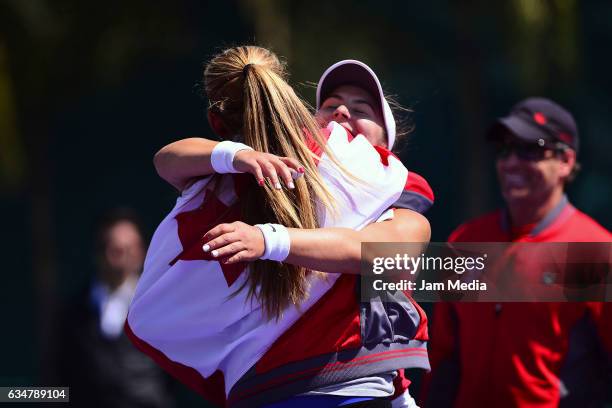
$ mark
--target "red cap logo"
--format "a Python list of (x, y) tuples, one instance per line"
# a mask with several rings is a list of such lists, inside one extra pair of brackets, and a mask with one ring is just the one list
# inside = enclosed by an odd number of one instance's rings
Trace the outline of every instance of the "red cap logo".
[(534, 121), (540, 125), (544, 125), (547, 123), (547, 119), (545, 115), (540, 112), (537, 112), (533, 114), (533, 117)]

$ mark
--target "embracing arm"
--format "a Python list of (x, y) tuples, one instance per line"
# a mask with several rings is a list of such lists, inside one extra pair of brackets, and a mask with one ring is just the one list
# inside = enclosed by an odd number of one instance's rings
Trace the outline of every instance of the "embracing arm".
[[(232, 144), (232, 142), (219, 142), (202, 138), (187, 138), (166, 145), (154, 155), (154, 165), (159, 176), (180, 191), (184, 190), (195, 179), (215, 173), (212, 157), (217, 152), (216, 148), (224, 143)], [(254, 151), (247, 146), (243, 145), (244, 149), (240, 150), (234, 150), (232, 164), (234, 172), (250, 173), (255, 176), (261, 186), (264, 182), (264, 177), (268, 178), (275, 187), (280, 189), (279, 179), (283, 181), (288, 188), (293, 188), (293, 179), (305, 171), (296, 160), (291, 158), (278, 156), (272, 154)]]
[[(288, 229), (291, 243), (289, 254), (285, 262), (324, 272), (360, 274), (361, 242), (406, 242), (427, 243), (430, 238), (430, 226), (428, 220), (419, 213), (405, 209), (394, 210), (394, 219), (371, 224), (359, 231), (346, 228)], [(206, 251), (210, 251), (223, 262), (230, 263), (260, 259), (265, 249), (264, 239), (260, 229), (241, 222), (235, 222), (230, 224), (221, 224), (209, 231), (204, 237)]]
[(188, 138), (174, 142), (163, 147), (155, 154), (153, 162), (159, 176), (176, 188), (181, 191), (195, 178), (205, 176), (214, 173), (210, 158), (214, 148), (219, 142), (201, 138)]
[(430, 238), (430, 226), (428, 220), (420, 214), (410, 210), (400, 209), (394, 211), (394, 219), (371, 224), (359, 231), (352, 230), (347, 228), (322, 228), (313, 230), (289, 229), (291, 240), (290, 252), (285, 262), (306, 267), (310, 269), (328, 272), (360, 274), (361, 242), (428, 242)]

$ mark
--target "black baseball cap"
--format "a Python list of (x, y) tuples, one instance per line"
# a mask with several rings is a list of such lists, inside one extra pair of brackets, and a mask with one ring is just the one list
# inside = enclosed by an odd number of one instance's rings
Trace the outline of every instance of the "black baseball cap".
[(571, 113), (558, 104), (549, 99), (540, 97), (531, 97), (517, 103), (511, 110), (509, 115), (498, 119), (489, 130), (487, 138), (494, 141), (508, 131), (521, 140), (528, 143), (536, 143), (542, 146), (556, 146), (560, 144), (577, 151), (579, 142), (577, 125)]

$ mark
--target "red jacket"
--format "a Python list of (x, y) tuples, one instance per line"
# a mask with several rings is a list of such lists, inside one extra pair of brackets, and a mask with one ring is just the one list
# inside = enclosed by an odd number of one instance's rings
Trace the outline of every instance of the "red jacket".
[[(606, 367), (606, 360), (612, 356), (612, 303), (437, 303), (433, 314), (430, 347), (431, 375), (426, 381), (427, 406), (486, 407), (557, 407), (561, 401), (590, 406), (603, 398), (597, 390), (604, 392), (609, 385), (610, 366)], [(450, 235), (450, 242), (611, 242), (612, 235), (592, 219), (575, 208), (564, 199), (541, 223), (522, 231), (510, 231), (505, 211), (497, 211), (461, 225)]]

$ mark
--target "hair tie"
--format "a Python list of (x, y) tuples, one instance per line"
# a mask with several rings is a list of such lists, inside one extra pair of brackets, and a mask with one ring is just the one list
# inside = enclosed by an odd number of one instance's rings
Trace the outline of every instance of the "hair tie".
[(245, 79), (247, 75), (249, 71), (249, 70), (253, 64), (252, 63), (247, 63), (242, 70), (243, 76)]

